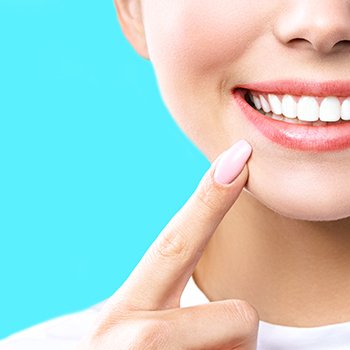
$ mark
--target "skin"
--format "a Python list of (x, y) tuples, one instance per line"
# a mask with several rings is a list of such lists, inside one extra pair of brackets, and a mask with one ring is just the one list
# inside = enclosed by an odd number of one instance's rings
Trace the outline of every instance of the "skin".
[(125, 282), (105, 303), (94, 326), (89, 333), (78, 345), (77, 350), (106, 350), (110, 349), (133, 350), (166, 350), (170, 349), (185, 350), (251, 350), (256, 349), (258, 329), (258, 314), (250, 304), (243, 300), (235, 299), (213, 302), (192, 307), (180, 308), (180, 298), (185, 287), (206, 246), (226, 213), (237, 199), (248, 178), (248, 169), (245, 162), (251, 153), (251, 146), (249, 152), (245, 157), (234, 156), (237, 172), (234, 181), (230, 184), (219, 184), (214, 179), (214, 173), (220, 160), (220, 166), (225, 158), (232, 164), (232, 157), (218, 157), (206, 173), (196, 190), (185, 204), (162, 231)]
[[(350, 187), (348, 181), (350, 174), (350, 150), (317, 154), (288, 149), (273, 143), (260, 134), (245, 118), (230, 97), (230, 89), (238, 84), (280, 79), (331, 80), (350, 78), (350, 3), (344, 0), (270, 0), (252, 1), (224, 0), (217, 2), (206, 0), (175, 1), (171, 0), (115, 0), (119, 20), (125, 36), (140, 55), (152, 62), (163, 99), (176, 122), (211, 163), (237, 140), (244, 138), (252, 145), (253, 151), (248, 163), (249, 173), (243, 190), (221, 219), (200, 252), (202, 257), (191, 261), (195, 281), (211, 302), (229, 299), (246, 300), (246, 310), (255, 310), (260, 320), (288, 326), (311, 327), (341, 322), (350, 321), (349, 285), (347, 281), (350, 271)], [(121, 310), (121, 294), (127, 300), (138, 300), (137, 308), (144, 309), (145, 290), (152, 294), (160, 290), (151, 309), (177, 305), (165, 289), (170, 286), (163, 281), (175, 275), (168, 271), (161, 279), (151, 274), (147, 275), (153, 282), (148, 288), (140, 271), (133, 274), (126, 284), (134, 287), (115, 294), (119, 297), (105, 312), (100, 330), (109, 329), (113, 319), (113, 309)], [(197, 205), (187, 205), (183, 227), (194, 224), (193, 234), (198, 234), (196, 226)], [(175, 288), (178, 297), (181, 293), (183, 284)], [(150, 265), (150, 260), (141, 266), (139, 271)], [(171, 239), (178, 243), (175, 229)], [(94, 334), (96, 339), (105, 333), (101, 331)], [(172, 261), (180, 264), (179, 254)], [(214, 201), (220, 209), (224, 202)], [(210, 186), (205, 189), (211, 193)]]

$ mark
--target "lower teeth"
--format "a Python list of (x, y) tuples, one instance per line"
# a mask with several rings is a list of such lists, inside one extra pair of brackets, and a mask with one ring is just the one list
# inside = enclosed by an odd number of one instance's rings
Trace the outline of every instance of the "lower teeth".
[[(319, 120), (311, 122), (299, 120), (298, 118), (288, 118), (282, 115), (277, 115), (271, 112), (267, 113), (266, 113), (262, 110), (256, 110), (260, 113), (264, 115), (273, 119), (278, 120), (289, 123), (296, 124), (306, 125), (319, 126), (325, 126), (332, 123), (329, 122), (326, 122)], [(333, 125), (336, 122), (332, 122)]]

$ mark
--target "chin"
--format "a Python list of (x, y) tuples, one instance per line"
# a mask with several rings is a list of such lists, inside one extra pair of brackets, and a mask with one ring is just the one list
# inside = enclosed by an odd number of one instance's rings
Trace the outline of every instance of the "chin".
[(280, 215), (293, 219), (311, 221), (333, 221), (343, 219), (350, 217), (350, 188), (343, 182), (344, 186), (341, 186), (341, 181), (338, 182), (330, 177), (323, 181), (310, 183), (309, 179), (297, 179), (286, 181), (285, 177), (278, 181), (275, 180), (268, 185), (262, 177), (254, 176), (250, 173), (249, 178), (244, 190), (265, 206)]

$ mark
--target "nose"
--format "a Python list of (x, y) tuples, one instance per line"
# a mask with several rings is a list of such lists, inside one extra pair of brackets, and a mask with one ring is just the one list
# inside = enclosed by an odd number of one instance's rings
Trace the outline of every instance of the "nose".
[(311, 49), (323, 54), (328, 54), (344, 48), (350, 49), (350, 4), (348, 0), (291, 0), (283, 3), (287, 4), (279, 16), (274, 28), (274, 34), (279, 41), (286, 46), (301, 49)]

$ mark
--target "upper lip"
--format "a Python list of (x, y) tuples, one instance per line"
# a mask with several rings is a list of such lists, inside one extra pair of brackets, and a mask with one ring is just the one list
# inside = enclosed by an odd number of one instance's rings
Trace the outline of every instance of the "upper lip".
[(276, 80), (274, 81), (266, 81), (236, 85), (233, 90), (240, 88), (259, 92), (283, 95), (288, 94), (298, 96), (313, 96), (324, 97), (328, 96), (345, 97), (350, 97), (350, 80), (340, 80), (316, 81), (294, 80)]

